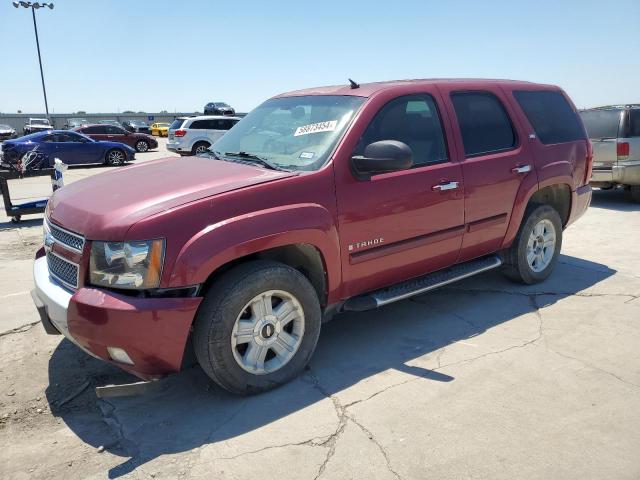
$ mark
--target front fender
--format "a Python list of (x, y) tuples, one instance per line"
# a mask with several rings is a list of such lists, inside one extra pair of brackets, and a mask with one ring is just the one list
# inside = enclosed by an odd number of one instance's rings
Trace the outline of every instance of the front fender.
[(169, 281), (170, 287), (198, 284), (205, 282), (211, 273), (225, 264), (241, 257), (276, 247), (294, 244), (308, 244), (314, 246), (321, 254), (326, 271), (329, 302), (336, 298), (336, 290), (340, 284), (339, 241), (334, 218), (328, 210), (318, 204), (298, 204), (276, 207), (249, 213), (221, 221), (205, 228), (192, 237), (182, 248), (176, 258)]

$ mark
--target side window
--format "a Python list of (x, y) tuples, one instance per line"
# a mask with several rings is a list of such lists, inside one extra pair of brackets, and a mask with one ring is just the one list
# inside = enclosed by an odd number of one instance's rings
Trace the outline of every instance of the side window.
[(640, 137), (640, 109), (633, 108), (629, 110), (629, 137)]
[(90, 126), (92, 127), (87, 127), (81, 130), (83, 134), (102, 134), (106, 133), (105, 131), (105, 127), (101, 126)]
[(121, 135), (125, 133), (125, 130), (119, 127), (115, 126), (106, 126), (106, 132), (107, 134), (116, 135)]
[(583, 130), (572, 107), (561, 93), (557, 91), (514, 91), (513, 95), (527, 117), (540, 141), (544, 144), (556, 144), (585, 139)]
[(398, 98), (386, 104), (376, 115), (368, 126), (358, 144), (355, 154), (362, 154), (366, 146), (374, 142), (385, 140), (396, 140), (407, 144), (413, 152), (413, 163), (417, 166), (442, 162), (447, 160), (447, 153), (443, 130), (437, 108), (432, 96), (426, 95), (411, 95)]
[(455, 92), (451, 96), (462, 137), (464, 146), (465, 156), (475, 156), (513, 149), (517, 143), (517, 138), (511, 122), (504, 108), (498, 99), (492, 94), (488, 92)]
[(203, 120), (195, 120), (197, 121), (193, 121), (189, 128), (192, 129), (203, 129), (207, 128), (205, 125), (205, 121)]

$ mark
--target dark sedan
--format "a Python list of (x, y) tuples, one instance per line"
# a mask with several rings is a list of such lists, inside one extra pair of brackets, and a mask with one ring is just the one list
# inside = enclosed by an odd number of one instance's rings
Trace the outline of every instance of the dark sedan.
[(204, 115), (218, 115), (235, 116), (235, 109), (230, 106), (224, 102), (211, 102), (204, 106)]
[(119, 126), (98, 124), (85, 126), (75, 129), (78, 132), (90, 137), (95, 140), (117, 142), (125, 144), (134, 148), (139, 152), (144, 152), (158, 147), (158, 143), (156, 139), (143, 133), (132, 133)]
[(128, 131), (134, 133), (141, 133), (150, 134), (150, 129), (148, 125), (144, 121), (136, 120), (126, 120), (122, 122), (122, 126)]
[(115, 142), (101, 141), (96, 141), (77, 132), (65, 130), (53, 130), (45, 132), (39, 132), (12, 140), (5, 141), (2, 145), (3, 163), (17, 163), (25, 158), (26, 153), (35, 152), (38, 163), (42, 166), (53, 166), (54, 161), (57, 157), (64, 163), (69, 165), (90, 164), (106, 164), (116, 166), (122, 165), (127, 161), (134, 160), (135, 150), (127, 145)]

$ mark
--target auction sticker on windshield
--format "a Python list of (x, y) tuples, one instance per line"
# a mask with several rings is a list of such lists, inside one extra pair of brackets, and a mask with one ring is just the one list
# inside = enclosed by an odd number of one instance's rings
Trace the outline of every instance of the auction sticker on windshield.
[(334, 131), (337, 125), (337, 120), (331, 120), (333, 121), (328, 121), (311, 124), (302, 126), (297, 128), (293, 136), (307, 135), (307, 134), (323, 132)]

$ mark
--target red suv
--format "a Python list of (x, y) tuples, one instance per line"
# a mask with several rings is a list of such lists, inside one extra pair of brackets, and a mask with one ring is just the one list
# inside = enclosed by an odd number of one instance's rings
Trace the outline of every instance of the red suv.
[(59, 189), (48, 203), (45, 221), (45, 245), (35, 257), (33, 298), (48, 333), (61, 333), (85, 351), (148, 380), (180, 371), (186, 349), (192, 347), (204, 371), (225, 389), (242, 394), (260, 392), (290, 380), (305, 367), (315, 348), (322, 322), (341, 311), (373, 309), (500, 266), (508, 277), (527, 284), (545, 281), (557, 263), (564, 228), (582, 215), (590, 204), (591, 147), (575, 107), (559, 87), (504, 80), (417, 80), (317, 88), (280, 95), (261, 104), (200, 156), (161, 160), (97, 175)]
[(99, 124), (81, 126), (73, 130), (84, 134), (95, 140), (102, 141), (111, 141), (125, 144), (135, 148), (137, 152), (144, 152), (158, 147), (158, 143), (156, 139), (149, 135), (142, 133), (136, 133), (130, 132), (119, 126)]

